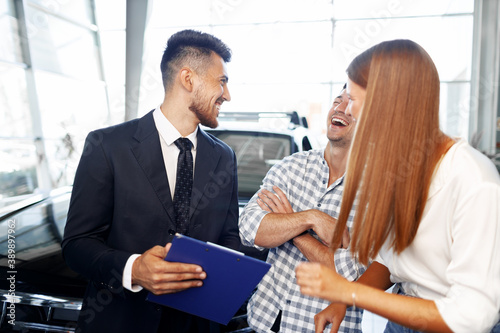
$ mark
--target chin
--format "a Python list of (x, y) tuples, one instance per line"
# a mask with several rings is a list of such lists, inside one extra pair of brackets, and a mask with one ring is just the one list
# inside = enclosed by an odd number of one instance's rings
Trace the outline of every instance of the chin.
[(213, 118), (215, 119), (205, 120), (200, 122), (201, 124), (202, 125), (211, 128), (215, 128), (219, 126), (217, 118)]

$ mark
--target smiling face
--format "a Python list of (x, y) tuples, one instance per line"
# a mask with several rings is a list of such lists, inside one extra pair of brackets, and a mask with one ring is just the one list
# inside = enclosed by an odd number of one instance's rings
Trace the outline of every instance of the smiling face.
[(327, 139), (333, 144), (337, 146), (342, 145), (342, 146), (349, 145), (353, 136), (355, 125), (355, 121), (351, 116), (346, 114), (346, 109), (348, 105), (348, 98), (345, 90), (342, 90), (339, 96), (336, 97), (328, 114), (327, 121)]
[(359, 119), (366, 96), (366, 89), (355, 83), (352, 80), (348, 79), (347, 86), (346, 90), (349, 101), (346, 111), (346, 113), (355, 119)]
[(199, 85), (195, 88), (189, 110), (195, 113), (201, 124), (208, 127), (213, 128), (218, 127), (218, 122), (217, 118), (222, 104), (225, 101), (230, 101), (231, 99), (227, 85), (228, 79), (226, 64), (221, 57), (214, 53), (211, 56), (211, 61), (204, 73), (202, 73), (198, 76), (200, 80)]

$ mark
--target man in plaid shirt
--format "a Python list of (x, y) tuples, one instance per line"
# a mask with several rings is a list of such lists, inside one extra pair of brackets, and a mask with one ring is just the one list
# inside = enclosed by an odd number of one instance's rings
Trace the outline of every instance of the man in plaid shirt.
[[(327, 132), (328, 144), (324, 150), (312, 150), (293, 154), (272, 167), (264, 179), (261, 189), (248, 203), (239, 219), (240, 237), (244, 245), (253, 246), (259, 249), (269, 248), (267, 262), (273, 266), (263, 279), (248, 304), (248, 323), (256, 332), (315, 332), (314, 316), (329, 305), (327, 301), (302, 295), (296, 282), (294, 270), (301, 261), (310, 261), (321, 262), (335, 268), (337, 272), (350, 281), (355, 280), (367, 269), (351, 257), (348, 249), (341, 248), (334, 252), (328, 246), (332, 238), (336, 219), (339, 215), (348, 152), (355, 128), (355, 119), (345, 114), (348, 100), (344, 87), (340, 95), (336, 97), (327, 119)], [(332, 324), (340, 327), (338, 332), (361, 332), (362, 310), (348, 308), (343, 322)], [(348, 221), (348, 230), (352, 227), (354, 211), (352, 211)], [(325, 331), (330, 332), (331, 324)]]

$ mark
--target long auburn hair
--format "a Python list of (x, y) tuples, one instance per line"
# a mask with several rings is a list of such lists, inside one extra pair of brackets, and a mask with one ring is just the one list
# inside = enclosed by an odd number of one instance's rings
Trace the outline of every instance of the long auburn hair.
[(389, 246), (398, 254), (410, 245), (416, 234), (424, 209), (433, 172), (441, 154), (441, 147), (446, 137), (439, 129), (439, 98), (440, 82), (436, 68), (430, 57), (424, 49), (414, 42), (407, 40), (394, 40), (381, 43), (367, 50), (355, 58), (348, 67), (347, 73), (350, 80), (366, 89), (366, 97), (351, 148), (348, 163), (342, 205), (332, 244), (335, 247), (339, 246), (349, 213), (356, 201), (356, 212), (350, 246), (353, 252), (363, 264), (375, 257), (385, 242), (389, 239)]

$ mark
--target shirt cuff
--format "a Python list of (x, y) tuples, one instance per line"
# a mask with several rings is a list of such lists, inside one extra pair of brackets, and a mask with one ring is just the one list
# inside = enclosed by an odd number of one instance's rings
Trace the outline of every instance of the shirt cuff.
[(133, 292), (137, 292), (142, 291), (143, 287), (139, 285), (132, 285), (132, 268), (133, 264), (135, 261), (140, 255), (138, 254), (134, 254), (129, 257), (125, 266), (123, 273), (122, 280), (122, 284), (124, 288), (128, 290)]

